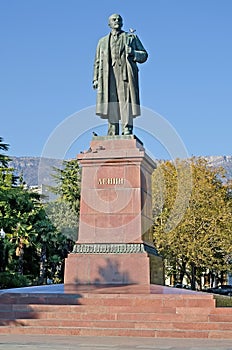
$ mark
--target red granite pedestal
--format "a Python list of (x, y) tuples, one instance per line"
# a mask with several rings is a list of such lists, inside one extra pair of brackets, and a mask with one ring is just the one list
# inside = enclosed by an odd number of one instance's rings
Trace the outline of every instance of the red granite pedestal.
[(146, 285), (152, 283), (163, 284), (163, 267), (162, 260), (158, 255), (153, 245), (152, 238), (152, 212), (151, 175), (155, 167), (155, 163), (146, 153), (142, 143), (134, 135), (129, 136), (93, 137), (88, 151), (78, 155), (78, 159), (82, 168), (82, 175), (79, 232), (77, 241), (72, 252), (65, 261), (65, 284), (141, 284)]

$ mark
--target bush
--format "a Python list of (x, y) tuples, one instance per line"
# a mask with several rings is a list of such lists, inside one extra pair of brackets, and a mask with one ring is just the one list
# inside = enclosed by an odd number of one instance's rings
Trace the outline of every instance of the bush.
[(214, 294), (214, 298), (216, 301), (216, 307), (232, 307), (232, 297), (227, 296), (215, 295)]
[(26, 276), (16, 273), (4, 272), (0, 272), (0, 289), (16, 288), (21, 287), (29, 286), (30, 285), (30, 281)]

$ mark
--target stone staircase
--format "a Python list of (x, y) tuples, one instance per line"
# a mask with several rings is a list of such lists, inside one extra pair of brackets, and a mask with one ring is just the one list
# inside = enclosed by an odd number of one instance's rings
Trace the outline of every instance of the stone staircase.
[(98, 290), (97, 292), (91, 291), (63, 294), (12, 293), (0, 294), (0, 334), (42, 334), (74, 336), (126, 336), (168, 338), (209, 338), (232, 339), (232, 308), (216, 308), (213, 295), (201, 293), (177, 294), (128, 293), (117, 291), (108, 293)]

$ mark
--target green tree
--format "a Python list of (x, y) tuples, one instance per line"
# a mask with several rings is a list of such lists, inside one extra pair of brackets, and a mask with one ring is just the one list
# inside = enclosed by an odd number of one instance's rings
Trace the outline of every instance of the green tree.
[(57, 230), (49, 218), (43, 206), (42, 205), (37, 213), (37, 217), (35, 219), (34, 229), (35, 233), (33, 236), (33, 243), (36, 250), (36, 254), (39, 258), (39, 264), (37, 265), (39, 268), (39, 283), (46, 283), (47, 279), (49, 279), (54, 282), (63, 282), (64, 260), (67, 256), (67, 254), (70, 250), (70, 241), (64, 234)]
[[(200, 277), (203, 271), (209, 270), (212, 273), (216, 274), (221, 271), (227, 271), (231, 269), (229, 262), (229, 258), (232, 252), (232, 241), (230, 233), (231, 227), (231, 200), (228, 196), (228, 188), (223, 181), (224, 173), (222, 169), (217, 169), (209, 168), (205, 160), (195, 158), (185, 161), (179, 161), (174, 164), (171, 162), (162, 163), (154, 173), (153, 177), (154, 201), (154, 240), (157, 248), (168, 262), (170, 272), (176, 280), (182, 281), (186, 275), (194, 290), (196, 281), (200, 284)], [(192, 180), (193, 184), (191, 197), (181, 222), (171, 230), (167, 231), (167, 222), (174, 204), (177, 190), (177, 171), (178, 167), (184, 167), (186, 162), (191, 162), (192, 170)], [(183, 189), (185, 189), (185, 183), (182, 183)]]
[(0, 204), (0, 210), (1, 214), (0, 221), (7, 235), (5, 241), (7, 256), (5, 267), (8, 271), (21, 274), (29, 275), (32, 280), (37, 283), (45, 283), (47, 279), (56, 280), (62, 283), (63, 277), (63, 268), (64, 260), (70, 248), (70, 240), (63, 234), (56, 229), (47, 215), (43, 204), (41, 203), (38, 195), (22, 188), (17, 187), (5, 190), (4, 197)]
[(53, 201), (46, 204), (46, 211), (50, 219), (58, 230), (63, 234), (70, 240), (75, 241), (77, 237), (80, 203), (80, 194), (81, 174), (79, 166), (77, 160), (73, 159), (71, 160), (63, 162), (63, 168), (54, 168), (54, 172), (53, 177), (56, 183), (56, 186), (50, 187), (50, 191), (57, 195), (57, 199)]
[(69, 204), (72, 209), (79, 215), (80, 199), (80, 189), (81, 177), (79, 165), (76, 159), (73, 159), (68, 161), (64, 161), (63, 164), (64, 165), (62, 169), (58, 168), (54, 168), (55, 174), (54, 172), (53, 177), (56, 183), (56, 186), (50, 188), (51, 192), (55, 193), (55, 194), (60, 196), (61, 200)]
[(60, 198), (56, 200), (49, 202), (45, 205), (45, 209), (48, 216), (51, 221), (58, 231), (60, 232), (69, 239), (73, 241), (77, 240), (78, 226), (79, 222), (78, 217), (78, 215), (70, 205), (70, 204)]
[[(40, 200), (40, 195), (32, 192), (24, 187), (23, 182), (16, 184), (14, 176), (14, 169), (6, 167), (7, 163), (7, 158), (6, 161), (0, 163), (0, 227), (4, 228), (6, 235), (4, 240), (1, 239), (0, 250), (1, 255), (0, 264), (1, 262), (0, 271), (4, 274), (4, 280), (9, 279), (6, 275), (7, 274), (13, 278), (13, 274), (19, 277), (26, 275), (30, 276), (31, 283), (44, 283), (47, 277), (57, 281), (62, 281), (64, 260), (69, 250), (69, 240), (60, 232), (55, 228), (48, 217), (43, 205)], [(8, 145), (3, 144), (0, 149), (8, 150)], [(26, 283), (25, 278), (20, 278), (20, 283)], [(1, 275), (1, 282), (3, 279), (3, 275)]]
[[(8, 167), (8, 162), (9, 164), (10, 159), (7, 155), (0, 153), (0, 165), (1, 169), (3, 166), (4, 168)], [(4, 151), (8, 151), (9, 147), (9, 144), (7, 144), (3, 142), (3, 138), (1, 136), (0, 139), (0, 150), (6, 152)]]

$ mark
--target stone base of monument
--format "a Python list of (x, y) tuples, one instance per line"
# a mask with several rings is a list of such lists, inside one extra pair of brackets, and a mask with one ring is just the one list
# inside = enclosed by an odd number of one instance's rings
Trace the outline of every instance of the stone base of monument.
[(151, 283), (163, 284), (163, 260), (156, 254), (148, 254), (148, 251), (152, 251), (151, 247), (143, 244), (76, 244), (74, 248), (74, 252), (67, 257), (66, 262), (65, 284), (120, 284), (136, 284), (147, 285)]
[(94, 136), (90, 144), (89, 150), (78, 155), (79, 160), (82, 170), (81, 197), (78, 240), (75, 245), (73, 251), (66, 260), (65, 267), (65, 284), (140, 284), (144, 285), (152, 283), (163, 284), (163, 268), (162, 259), (158, 255), (153, 243), (152, 232), (152, 200), (151, 175), (156, 166), (155, 162), (147, 155), (141, 141), (132, 135), (127, 136), (120, 136), (104, 137)]

